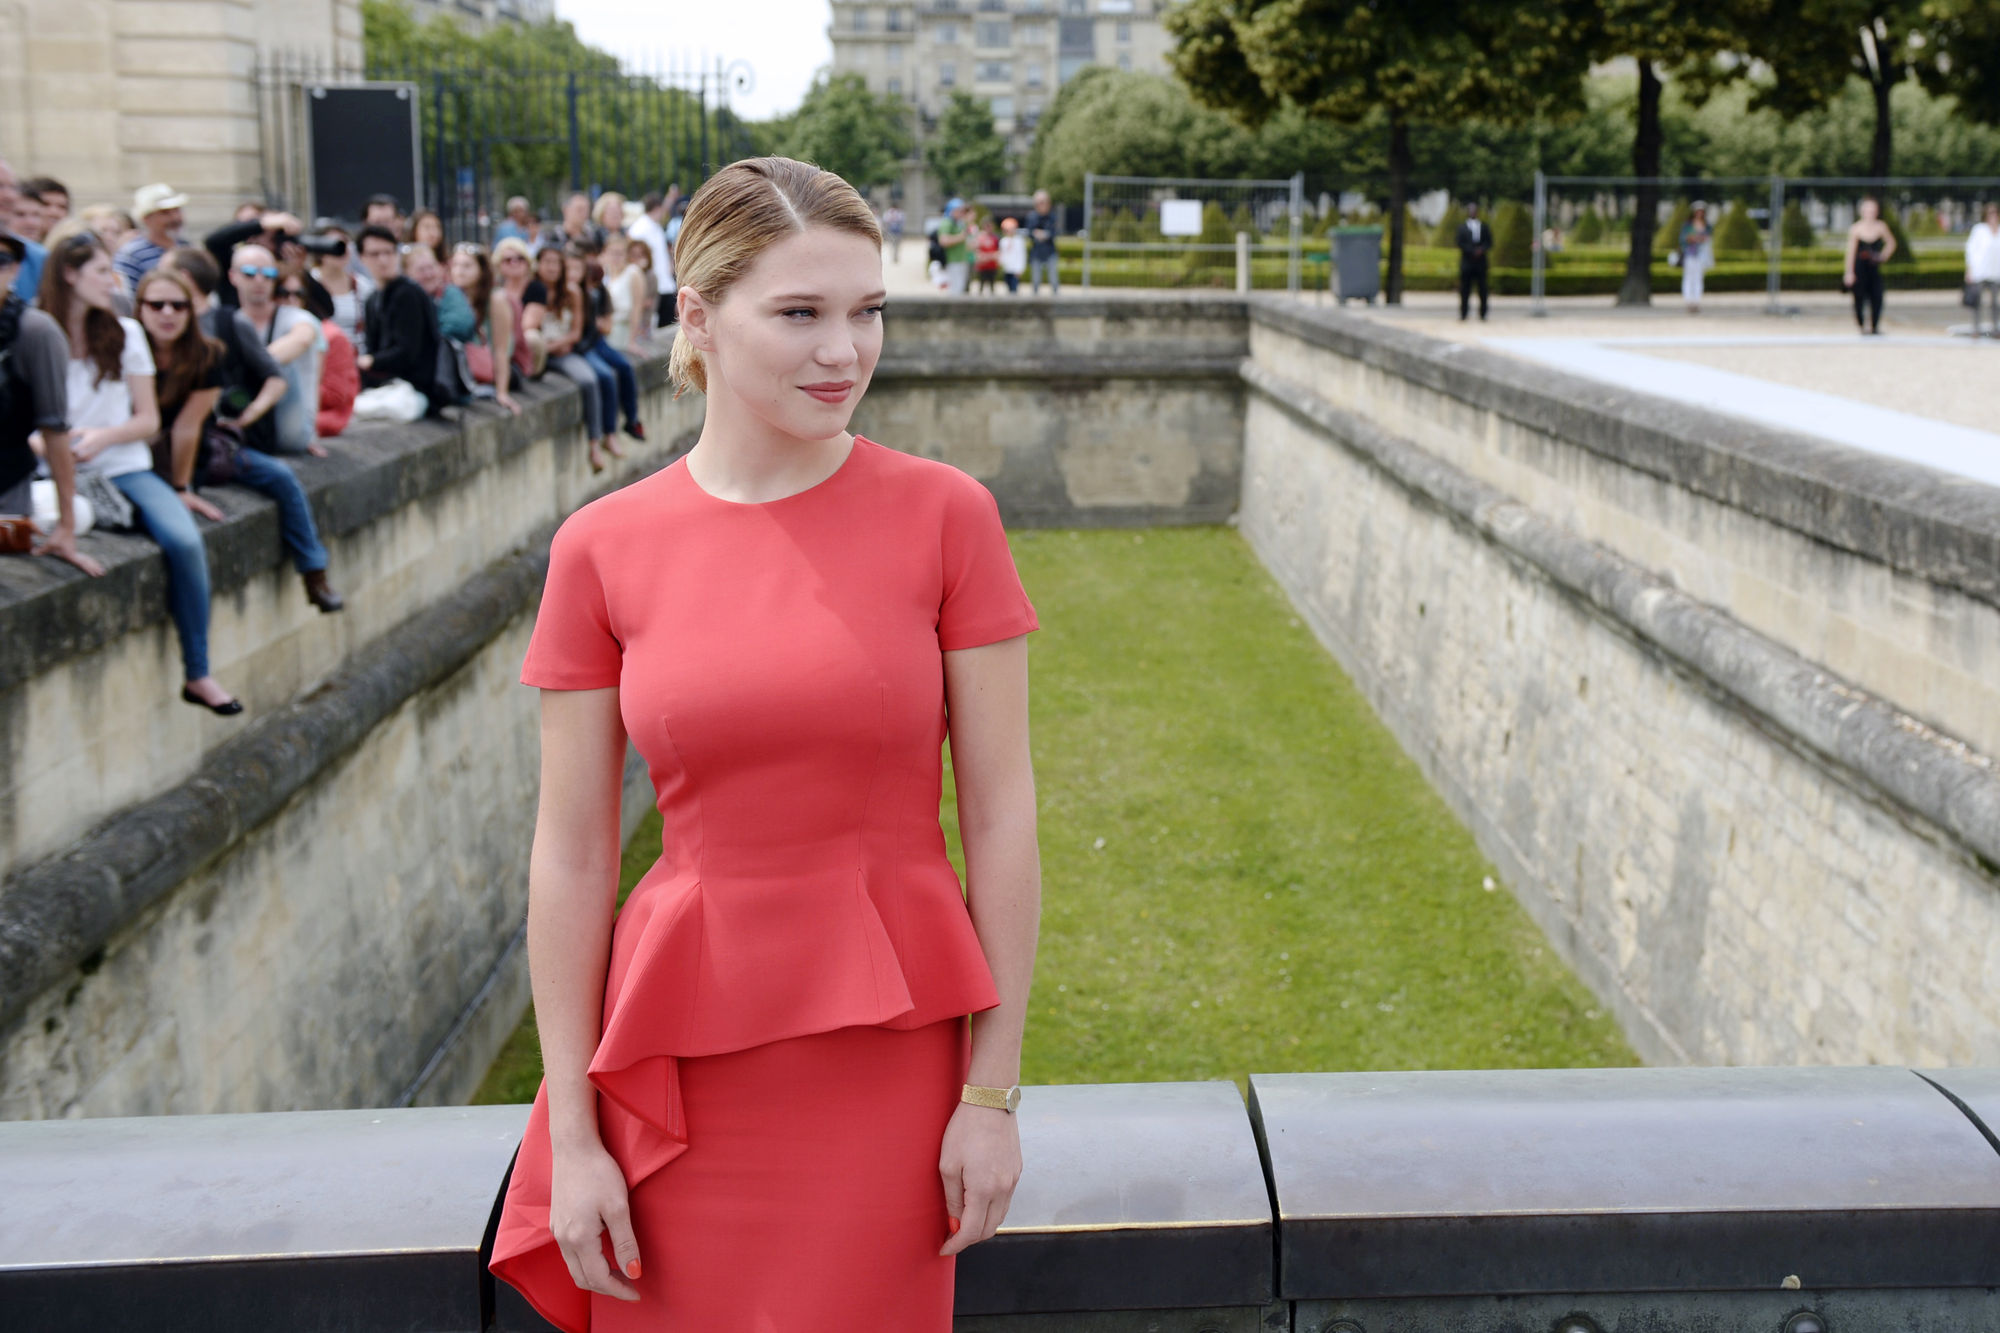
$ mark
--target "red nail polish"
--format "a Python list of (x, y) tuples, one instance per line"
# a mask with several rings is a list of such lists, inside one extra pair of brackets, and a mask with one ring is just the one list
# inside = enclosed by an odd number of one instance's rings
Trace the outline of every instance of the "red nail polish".
[(634, 1258), (625, 1267), (626, 1275), (633, 1280), (637, 1280), (641, 1277), (642, 1267), (639, 1258)]
[(954, 1235), (960, 1230), (961, 1222), (959, 1218), (954, 1216), (948, 1216), (947, 1220), (949, 1232)]

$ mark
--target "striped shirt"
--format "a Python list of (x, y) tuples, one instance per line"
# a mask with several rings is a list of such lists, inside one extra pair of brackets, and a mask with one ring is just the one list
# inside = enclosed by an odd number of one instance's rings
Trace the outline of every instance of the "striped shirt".
[(147, 234), (140, 232), (123, 243), (114, 258), (114, 267), (134, 286), (155, 267), (168, 248), (155, 244)]

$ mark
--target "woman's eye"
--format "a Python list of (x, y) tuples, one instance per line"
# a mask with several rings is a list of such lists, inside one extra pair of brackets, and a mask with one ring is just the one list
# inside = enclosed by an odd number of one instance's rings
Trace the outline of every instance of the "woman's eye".
[(791, 308), (781, 312), (784, 316), (801, 315), (811, 316), (817, 313), (812, 308)]
[(870, 318), (879, 318), (882, 314), (885, 307), (881, 305), (875, 305), (864, 308), (860, 313), (862, 316)]

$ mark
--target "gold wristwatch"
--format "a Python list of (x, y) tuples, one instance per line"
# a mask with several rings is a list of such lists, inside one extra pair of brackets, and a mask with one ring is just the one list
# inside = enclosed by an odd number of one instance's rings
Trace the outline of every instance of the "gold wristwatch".
[(1021, 1092), (1019, 1084), (1006, 1088), (987, 1087), (976, 1085), (964, 1084), (961, 1098), (962, 1102), (1006, 1111), (1010, 1114), (1014, 1113), (1019, 1103)]

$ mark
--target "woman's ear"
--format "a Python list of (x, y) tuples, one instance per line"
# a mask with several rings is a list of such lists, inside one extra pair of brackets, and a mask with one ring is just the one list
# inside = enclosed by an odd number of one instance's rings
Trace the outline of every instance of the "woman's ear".
[(712, 338), (709, 323), (710, 311), (696, 290), (685, 285), (678, 289), (676, 298), (678, 315), (683, 331), (695, 349), (704, 352), (712, 351)]

